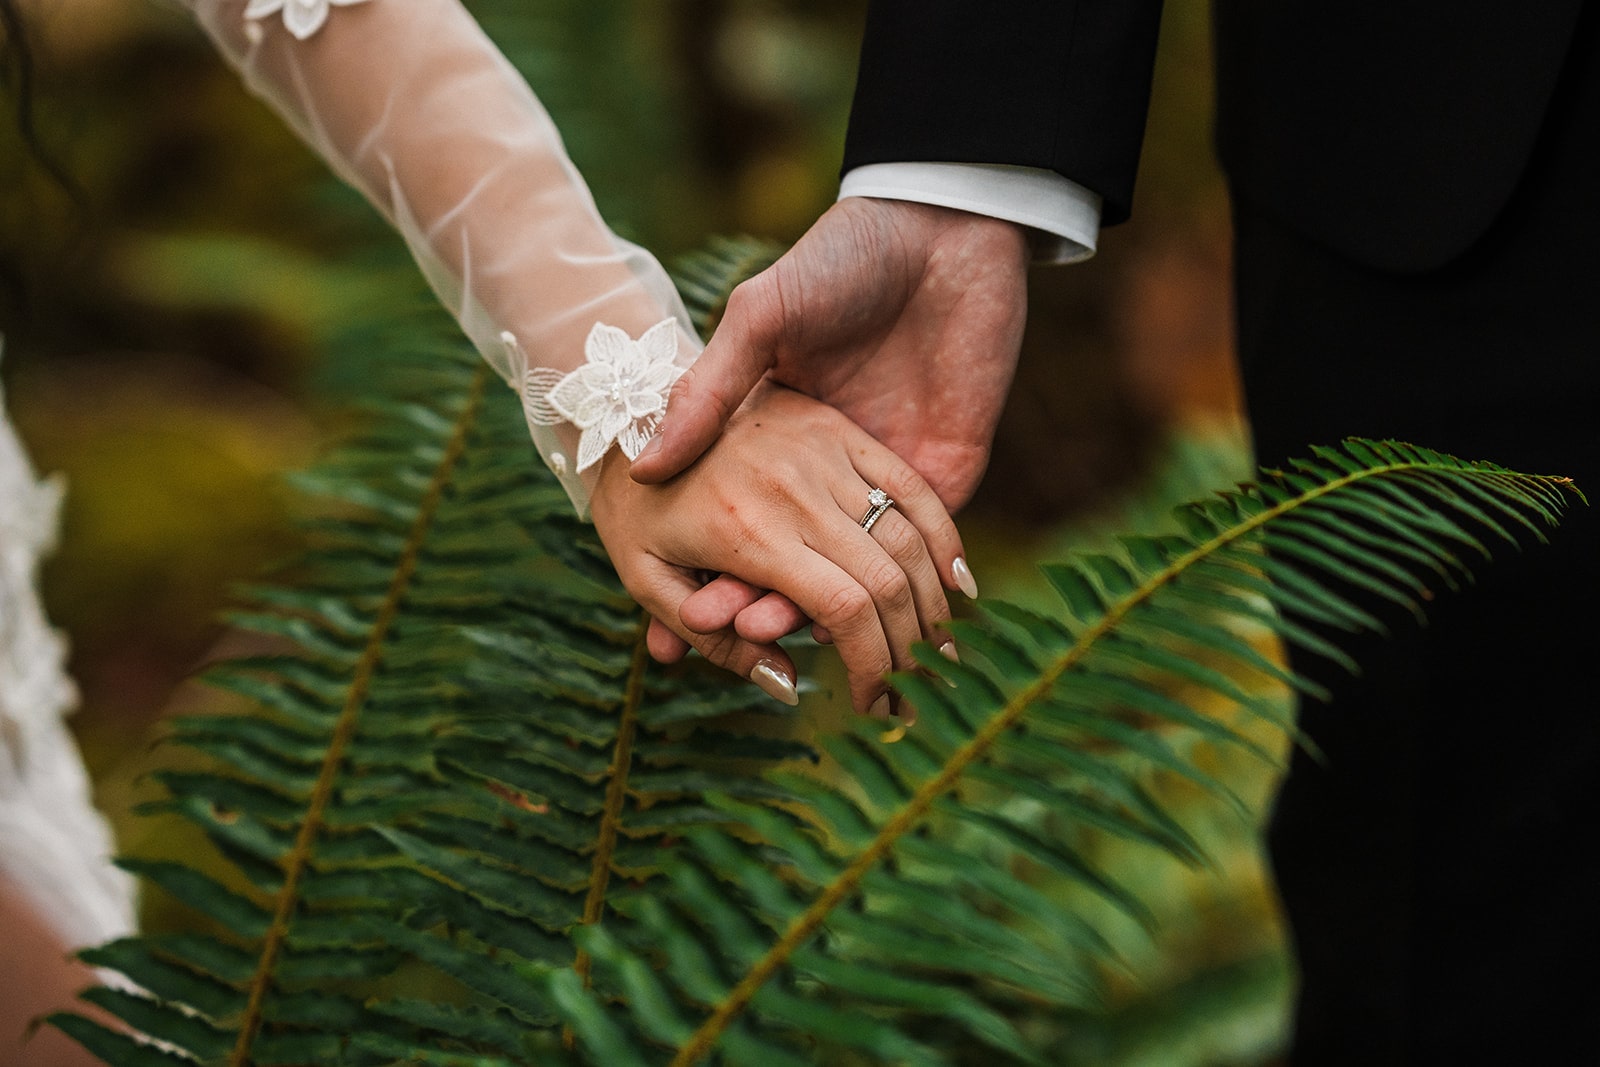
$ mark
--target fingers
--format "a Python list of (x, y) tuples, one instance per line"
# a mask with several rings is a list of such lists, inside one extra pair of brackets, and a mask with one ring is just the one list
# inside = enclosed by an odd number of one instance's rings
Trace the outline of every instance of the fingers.
[[(781, 563), (784, 572), (758, 578), (783, 585), (800, 609), (829, 631), (845, 665), (853, 710), (887, 717), (890, 708), (885, 677), (896, 663), (890, 649), (891, 636), (882, 623), (875, 595), (892, 601), (891, 593), (871, 591), (877, 576), (856, 575), (823, 555), (803, 547), (789, 554)], [(863, 554), (857, 544), (851, 554), (850, 566), (861, 571)], [(905, 588), (905, 610), (910, 611), (909, 589)], [(886, 570), (894, 565), (880, 552)]]
[[(711, 637), (732, 627), (739, 638), (757, 646), (774, 646), (779, 639), (802, 628), (808, 620), (803, 610), (784, 594), (766, 592), (730, 575), (723, 575), (689, 594), (679, 607), (679, 618), (683, 628), (702, 637)], [(875, 656), (881, 646), (865, 635), (852, 641), (845, 653), (847, 672), (858, 662), (862, 647), (868, 649), (867, 656)], [(655, 642), (660, 641), (664, 650), (673, 650), (668, 640), (689, 646), (656, 620), (652, 620), (651, 653), (664, 662), (674, 662), (655, 653)], [(881, 658), (870, 658), (866, 671), (879, 675), (886, 673)], [(824, 627), (817, 623), (811, 628), (823, 643), (832, 643), (832, 637)], [(924, 554), (923, 563), (927, 581), (937, 590), (937, 580)], [(900, 658), (890, 655), (891, 664), (901, 665)], [(881, 714), (888, 715), (889, 707), (883, 706)], [(881, 694), (875, 692), (872, 697), (874, 704)], [(656, 626), (661, 626), (662, 636), (656, 634)]]
[(735, 631), (746, 640), (758, 642), (776, 641), (803, 628), (809, 622), (804, 613), (792, 600), (780, 593), (768, 593), (754, 603), (740, 611), (734, 622)]
[[(911, 522), (891, 509), (874, 524), (869, 534), (903, 571), (909, 583), (915, 614), (921, 625), (919, 637), (942, 648), (950, 640), (941, 627), (951, 616), (943, 585), (923, 538)], [(748, 636), (741, 627), (740, 635)]]
[[(733, 627), (736, 617), (742, 612), (762, 599), (767, 592), (731, 575), (722, 574), (685, 598), (679, 608), (679, 619), (686, 628), (698, 634), (711, 634)], [(746, 638), (751, 640), (769, 641), (777, 638)]]
[[(869, 592), (889, 647), (892, 669), (917, 670), (911, 647), (920, 640), (939, 638), (937, 624), (949, 619), (949, 609), (932, 562), (918, 533), (907, 521), (891, 512), (884, 513), (869, 532), (842, 510), (867, 503), (868, 487), (858, 482), (856, 501), (842, 500), (838, 503), (853, 536), (839, 539), (838, 563)], [(865, 711), (878, 718), (903, 714), (915, 716), (896, 696), (887, 694), (886, 683)], [(817, 617), (816, 622), (830, 633), (848, 670), (853, 664), (848, 639), (827, 618)]]
[(707, 660), (752, 682), (773, 698), (789, 706), (797, 705), (796, 671), (792, 660), (777, 644), (746, 642), (729, 629), (711, 634), (699, 634), (689, 630), (678, 620), (680, 605), (698, 586), (678, 570), (658, 561), (652, 561), (639, 572), (624, 576), (625, 583), (638, 601), (653, 617), (645, 640), (654, 656), (658, 642), (664, 651), (672, 651), (669, 643), (656, 632), (658, 626), (676, 639), (699, 651)]
[(773, 284), (757, 277), (739, 285), (730, 297), (725, 314), (710, 343), (691, 368), (674, 384), (659, 433), (631, 465), (631, 478), (643, 484), (658, 484), (678, 474), (700, 457), (722, 431), (726, 423), (773, 364), (783, 321), (782, 308)]
[(680, 621), (695, 633), (709, 634), (732, 626), (743, 639), (758, 643), (772, 643), (801, 629), (808, 621), (803, 612), (786, 596), (762, 590), (730, 575), (721, 575), (685, 599), (679, 610)]
[[(921, 628), (914, 636), (897, 640), (896, 612), (905, 612), (904, 603), (896, 603), (898, 594), (880, 589), (873, 601), (889, 643), (892, 666), (897, 669), (916, 669), (907, 642), (922, 639), (932, 641), (947, 657), (956, 658), (954, 643), (940, 628), (951, 616), (942, 584), (919, 534), (908, 520), (887, 512), (868, 533), (901, 571), (909, 585), (914, 615)], [(741, 610), (735, 620), (736, 632), (744, 639), (759, 643), (774, 642), (796, 630), (807, 621), (799, 606), (781, 594), (771, 592)], [(877, 715), (896, 714), (906, 726), (915, 721), (915, 710), (892, 695), (886, 705), (881, 694), (875, 694), (867, 712)], [(833, 643), (833, 636), (820, 621), (810, 627), (815, 640), (824, 644)], [(854, 667), (855, 646), (847, 645), (840, 650), (848, 671)], [(852, 684), (853, 695), (860, 685)]]
[[(877, 529), (870, 534), (852, 522), (854, 543), (840, 555), (839, 562), (870, 594), (889, 645), (894, 669), (912, 669), (915, 665), (910, 649), (925, 636), (910, 572), (912, 555), (919, 552), (923, 555), (923, 567), (931, 572), (931, 564), (926, 561), (926, 551), (912, 530), (909, 539), (898, 541), (894, 547), (907, 557), (904, 562), (876, 539)], [(843, 636), (826, 619), (817, 618), (832, 633), (843, 654)]]
[(692, 647), (658, 619), (652, 616), (648, 625), (646, 640), (647, 649), (653, 659), (662, 664), (673, 664), (682, 660)]
[[(772, 655), (778, 639), (804, 626), (808, 611), (818, 615), (813, 630), (825, 642), (837, 642), (846, 669), (855, 710), (885, 718), (895, 710), (883, 678), (891, 669), (915, 669), (909, 648), (916, 640), (938, 638), (937, 624), (950, 617), (938, 577), (917, 532), (902, 517), (886, 515), (869, 535), (840, 512), (833, 531), (847, 546), (842, 567), (813, 552), (803, 551), (804, 561), (793, 566), (794, 553), (784, 556), (785, 574), (776, 577), (806, 600), (805, 609), (782, 594), (768, 593), (745, 581), (723, 574), (702, 588), (669, 567), (671, 591), (657, 592), (659, 603), (681, 596), (674, 627), (657, 614), (647, 639), (652, 655), (664, 662), (674, 662), (692, 645), (714, 662), (749, 678), (783, 700), (794, 675), (790, 661)], [(768, 672), (751, 674), (766, 660)], [(760, 650), (752, 658), (744, 649)], [(780, 675), (774, 689), (773, 669)]]
[[(908, 520), (890, 510), (879, 517), (869, 533), (847, 509), (867, 506), (867, 486), (858, 484), (859, 500), (841, 500), (838, 505), (850, 535), (838, 534), (828, 554), (869, 594), (890, 653), (892, 669), (917, 670), (911, 648), (918, 640), (931, 640), (942, 647), (951, 644), (940, 628), (951, 616), (937, 570), (918, 531)], [(814, 613), (814, 633), (822, 640), (830, 640), (837, 645), (848, 670), (858, 671), (856, 646), (866, 649), (859, 634), (845, 634), (830, 618)], [(880, 688), (866, 710), (875, 715), (900, 712), (897, 698), (885, 699)], [(770, 631), (753, 623), (747, 627), (741, 616), (739, 631), (749, 637), (766, 636)], [(755, 615), (761, 604), (746, 610), (746, 615)], [(861, 685), (852, 677), (853, 690), (859, 692)]]
[[(669, 633), (650, 636), (655, 650), (669, 656), (682, 651), (668, 634), (698, 649), (712, 661), (790, 697), (793, 691), (793, 665), (776, 645), (777, 638), (808, 616), (838, 648), (847, 672), (852, 705), (858, 712), (887, 716), (892, 706), (884, 676), (892, 669), (916, 669), (909, 649), (923, 638), (936, 638), (949, 615), (943, 589), (962, 550), (959, 537), (929, 488), (909, 468), (837, 413), (786, 389), (763, 385), (728, 426), (729, 439), (690, 474), (656, 490), (638, 484), (622, 466), (614, 469), (621, 489), (595, 500), (606, 503), (607, 544), (621, 572), (630, 556), (649, 579), (624, 581)], [(873, 485), (883, 485), (904, 507), (881, 517), (872, 533), (858, 525)], [(737, 574), (744, 582), (710, 583), (702, 592), (692, 568)], [(786, 594), (793, 606), (757, 597), (762, 588)], [(625, 534), (641, 525), (654, 532), (647, 542)], [(727, 625), (747, 611), (746, 625)]]
[[(816, 622), (812, 632), (837, 646), (847, 671), (853, 706), (857, 711), (886, 717), (895, 706), (882, 677), (891, 669), (916, 670), (910, 647), (925, 638), (943, 647), (951, 644), (940, 628), (951, 616), (938, 569), (917, 527), (891, 508), (868, 532), (859, 526), (859, 513), (867, 509), (868, 485), (853, 478), (849, 487), (810, 507), (806, 548), (745, 555), (743, 564), (757, 568), (747, 574), (758, 586), (769, 585), (787, 594), (755, 598), (756, 588), (745, 582), (728, 582), (720, 589), (705, 588), (684, 604), (680, 615), (687, 628), (703, 632), (726, 626), (731, 613), (738, 636), (753, 643), (772, 644), (805, 623), (807, 615)], [(959, 538), (945, 516), (946, 552), (960, 552)], [(938, 502), (913, 473), (913, 491)]]
[[(913, 468), (891, 452), (867, 438), (852, 447), (852, 458), (858, 471), (869, 484), (884, 489), (896, 504), (872, 531), (875, 535), (896, 510), (915, 529), (936, 567), (939, 583), (945, 588), (975, 598), (978, 592), (965, 559), (965, 550), (957, 527), (937, 494)], [(947, 608), (942, 617), (948, 618)]]

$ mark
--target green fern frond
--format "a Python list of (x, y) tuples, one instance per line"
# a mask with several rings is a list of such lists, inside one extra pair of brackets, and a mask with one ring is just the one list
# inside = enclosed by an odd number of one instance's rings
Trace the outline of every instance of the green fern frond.
[[(1050, 886), (1073, 885), (1148, 923), (1142, 902), (1091, 863), (1074, 845), (1084, 826), (1106, 831), (1200, 863), (1199, 846), (1140, 787), (1130, 761), (1175, 772), (1227, 799), (1227, 788), (1198, 767), (1178, 739), (1197, 736), (1273, 759), (1237, 721), (1196, 712), (1195, 697), (1288, 727), (1262, 687), (1317, 688), (1270, 659), (1259, 639), (1267, 634), (1343, 659), (1309, 624), (1353, 631), (1381, 626), (1349, 590), (1418, 611), (1434, 583), (1449, 585), (1468, 575), (1464, 551), (1487, 560), (1490, 543), (1542, 538), (1576, 490), (1565, 479), (1522, 475), (1403, 444), (1353, 440), (1249, 485), (1179, 509), (1180, 535), (1124, 540), (1121, 555), (1092, 555), (1044, 568), (1065, 609), (1056, 619), (1000, 603), (985, 604), (984, 621), (955, 626), (962, 663), (922, 650), (923, 674), (898, 676), (896, 686), (922, 713), (918, 727), (895, 746), (842, 738), (827, 746), (851, 786), (790, 774), (803, 817), (719, 801), (735, 828), (699, 828), (644, 907), (628, 912), (638, 930), (615, 929), (597, 965), (618, 975), (658, 972), (651, 1002), (675, 1005), (674, 1026), (650, 1024), (631, 1007), (612, 1011), (565, 990), (562, 1008), (599, 1063), (650, 1062), (667, 1045), (675, 1065), (700, 1062), (716, 1049), (732, 1064), (780, 1049), (863, 1053), (897, 1062), (948, 1062), (948, 1049), (905, 1042), (933, 1018), (1025, 1063), (1041, 1060), (1006, 1015), (1025, 1000), (1068, 1011), (1091, 1003), (1108, 945), (1066, 913)], [(707, 942), (716, 946), (720, 965), (712, 969), (672, 954)], [(622, 1034), (638, 1059), (616, 1059)]]
[[(301, 904), (301, 880), (316, 851), (337, 778), (395, 622), (437, 515), (446, 487), (452, 483), (468, 437), (476, 421), (489, 375), (486, 366), (480, 366), (474, 373), (460, 412), (453, 423), (441, 458), (416, 506), (407, 538), (396, 561), (385, 597), (369, 626), (343, 702), (329, 736), (316, 779), (299, 822), (293, 849), (279, 862), (284, 872), (276, 897), (272, 922), (261, 941), (254, 971), (247, 984), (247, 1000), (229, 1063), (240, 1067), (251, 1062), (254, 1043), (262, 1023), (262, 1014), (292, 922)], [(398, 503), (395, 518), (405, 514), (405, 503)]]
[[(805, 745), (736, 728), (740, 715), (770, 714), (765, 697), (704, 667), (647, 670), (641, 614), (622, 591), (599, 545), (531, 451), (518, 403), (460, 343), (440, 343), (452, 328), (434, 313), (426, 321), (351, 324), (336, 358), (362, 364), (368, 421), (355, 437), (296, 484), (322, 501), (294, 586), (256, 589), (232, 621), (282, 648), (215, 666), (207, 679), (258, 704), (253, 715), (203, 715), (174, 720), (170, 742), (201, 757), (155, 773), (169, 796), (146, 807), (197, 826), (231, 869), (220, 879), (185, 864), (128, 861), (127, 866), (190, 905), (216, 933), (135, 938), (93, 950), (84, 957), (127, 976), (140, 991), (90, 995), (134, 1030), (210, 1063), (543, 1062), (560, 1051), (561, 1018), (527, 968), (589, 969), (573, 930), (595, 922), (655, 874), (662, 840), (722, 816), (698, 796), (706, 782), (760, 804), (788, 800), (789, 792), (759, 776), (770, 763), (812, 755)], [(111, 1062), (165, 1062), (171, 1055), (71, 1016), (56, 1022)]]
[(642, 653), (642, 620), (557, 487), (533, 463), (514, 398), (490, 391), (477, 360), (413, 327), (400, 339), (357, 327), (345, 355), (368, 363), (371, 427), (298, 483), (328, 501), (296, 586), (257, 590), (236, 620), (286, 647), (213, 668), (209, 680), (258, 703), (259, 713), (177, 719), (171, 739), (207, 762), (157, 772), (170, 797), (150, 807), (196, 824), (233, 869), (225, 882), (183, 863), (126, 861), (222, 931), (128, 939), (85, 953), (88, 962), (124, 973), (139, 991), (96, 990), (87, 998), (163, 1045), (153, 1047), (72, 1016), (56, 1023), (112, 1063), (173, 1063), (169, 1047), (217, 1064), (548, 1063), (579, 1054), (597, 1063), (810, 1062), (856, 1056), (876, 1062), (943, 1063), (970, 1047), (1024, 1062), (1050, 1062), (1026, 1020), (1095, 1009), (1117, 951), (1079, 906), (1091, 898), (1148, 927), (1155, 922), (1144, 900), (1096, 863), (1085, 833), (1111, 834), (1189, 864), (1207, 863), (1203, 848), (1147, 786), (1151, 770), (1175, 774), (1243, 810), (1195, 741), (1275, 758), (1250, 723), (1290, 731), (1274, 689), (1318, 690), (1272, 656), (1270, 637), (1341, 657), (1309, 624), (1352, 629), (1379, 623), (1340, 588), (1415, 609), (1435, 585), (1456, 586), (1492, 542), (1544, 535), (1573, 487), (1394, 443), (1356, 442), (1177, 512), (1178, 532), (1042, 568), (1061, 605), (1055, 614), (984, 601), (979, 620), (953, 624), (963, 662), (919, 649), (923, 671), (894, 679), (922, 718), (896, 745), (851, 735), (828, 740), (829, 773), (800, 773), (806, 745), (722, 728), (728, 712), (767, 710), (748, 690), (702, 672), (654, 669)]
[[(659, 669), (642, 654), (642, 621), (595, 539), (533, 456), (520, 410), (421, 295), (397, 244), (369, 257), (372, 275), (408, 279), (331, 341), (324, 387), (361, 416), (360, 430), (295, 485), (320, 503), (307, 553), (286, 584), (253, 590), (233, 621), (269, 649), (210, 669), (206, 679), (255, 708), (175, 719), (155, 813), (186, 821), (218, 855), (122, 862), (193, 910), (191, 929), (118, 941), (82, 954), (135, 988), (90, 990), (85, 999), (123, 1021), (127, 1034), (69, 1014), (52, 1021), (114, 1064), (453, 1065), (728, 1063), (1056, 1061), (1035, 1020), (1097, 1009), (1118, 954), (1095, 911), (1154, 926), (1151, 904), (1097, 859), (1090, 835), (1111, 835), (1191, 866), (1210, 862), (1198, 837), (1165, 807), (1152, 775), (1171, 775), (1244, 811), (1206, 753), (1219, 745), (1271, 761), (1262, 730), (1291, 731), (1278, 691), (1321, 692), (1272, 653), (1279, 638), (1354, 666), (1321, 631), (1381, 626), (1367, 599), (1418, 613), (1437, 587), (1458, 588), (1492, 543), (1542, 537), (1574, 490), (1560, 479), (1530, 477), (1393, 443), (1353, 442), (1178, 512), (1178, 531), (1042, 569), (1061, 605), (1049, 613), (992, 600), (955, 627), (962, 663), (920, 649), (921, 672), (894, 679), (921, 721), (894, 745), (856, 734), (827, 740), (824, 765), (805, 743), (740, 726), (774, 705), (702, 665)], [(586, 172), (618, 175), (606, 199), (650, 195), (631, 167), (605, 164), (619, 146), (635, 160), (642, 131), (595, 121), (584, 93), (559, 92), (593, 40), (615, 41), (632, 8), (565, 2), (535, 18), (506, 0), (472, 3), (563, 120)], [(678, 267), (690, 313), (709, 331), (737, 283), (777, 258), (777, 246), (743, 239), (718, 243)], [(648, 115), (636, 99), (611, 115)]]

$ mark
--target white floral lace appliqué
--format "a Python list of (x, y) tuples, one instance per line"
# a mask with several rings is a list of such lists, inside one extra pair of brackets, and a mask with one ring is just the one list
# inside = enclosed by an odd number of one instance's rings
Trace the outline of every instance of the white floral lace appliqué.
[(368, 1), (366, 0), (250, 0), (243, 16), (248, 20), (262, 20), (282, 10), (285, 27), (297, 40), (306, 40), (320, 30), (328, 18), (331, 6), (347, 6)]
[(679, 324), (676, 319), (667, 319), (650, 328), (636, 340), (617, 327), (596, 323), (585, 342), (586, 363), (564, 376), (548, 369), (532, 369), (525, 374), (524, 403), (530, 421), (544, 426), (569, 421), (581, 430), (576, 469), (580, 473), (595, 464), (615, 442), (632, 461), (659, 430), (669, 391), (684, 369), (675, 365)]

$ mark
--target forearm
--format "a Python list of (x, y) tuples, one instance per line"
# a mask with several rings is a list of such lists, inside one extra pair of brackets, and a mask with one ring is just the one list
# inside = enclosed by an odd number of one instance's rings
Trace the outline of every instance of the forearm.
[[(565, 372), (584, 362), (584, 339), (596, 321), (615, 325), (635, 337), (670, 315), (680, 320), (679, 361), (687, 363), (699, 348), (666, 274), (649, 254), (615, 237), (601, 219), (586, 186), (565, 154), (558, 132), (536, 97), (457, 0), (375, 0), (333, 9), (325, 25), (303, 41), (289, 34), (279, 16), (247, 20), (245, 0), (194, 0), (198, 19), (256, 92), (268, 101), (341, 176), (365, 193), (405, 236), (427, 277), (478, 349), (510, 385), (524, 392), (530, 369)], [(534, 425), (534, 439), (583, 509), (588, 489), (575, 470), (576, 429)]]

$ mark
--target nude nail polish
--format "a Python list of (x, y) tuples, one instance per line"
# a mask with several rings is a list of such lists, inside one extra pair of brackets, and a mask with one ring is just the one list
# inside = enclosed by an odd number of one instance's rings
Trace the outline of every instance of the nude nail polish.
[[(961, 661), (953, 640), (946, 642), (939, 647), (938, 651), (949, 660), (955, 663), (960, 663)], [(943, 678), (945, 684), (951, 689), (957, 688), (957, 683), (954, 679), (948, 678)]]
[(978, 595), (978, 589), (971, 571), (963, 557), (957, 557), (951, 567), (952, 575), (961, 591), (970, 599), (976, 599)]
[(873, 702), (868, 711), (869, 716), (880, 719), (887, 719), (891, 717), (891, 703), (888, 693), (882, 695)]
[(799, 701), (795, 683), (784, 673), (780, 670), (775, 662), (770, 660), (762, 660), (750, 671), (749, 680), (775, 699), (791, 707), (796, 706)]

